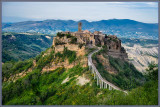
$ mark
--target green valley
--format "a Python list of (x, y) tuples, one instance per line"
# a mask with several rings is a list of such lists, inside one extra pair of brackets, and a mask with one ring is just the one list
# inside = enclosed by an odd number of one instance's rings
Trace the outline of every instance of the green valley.
[(24, 60), (30, 58), (32, 58), (39, 54), (46, 49), (51, 46), (53, 38), (54, 35), (47, 35), (36, 33), (19, 33), (7, 32), (3, 32), (2, 35), (2, 61), (3, 63), (7, 61), (14, 60), (12, 61)]

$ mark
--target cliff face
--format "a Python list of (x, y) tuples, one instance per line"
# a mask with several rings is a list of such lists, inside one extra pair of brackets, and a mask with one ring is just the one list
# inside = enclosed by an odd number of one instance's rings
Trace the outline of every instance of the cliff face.
[[(54, 70), (60, 67), (64, 67), (68, 69), (73, 67), (78, 64), (79, 64), (80, 62), (83, 67), (87, 67), (87, 56), (84, 55), (86, 54), (85, 45), (81, 44), (80, 45), (77, 41), (77, 38), (71, 35), (68, 36), (64, 35), (57, 35), (53, 40), (53, 44), (52, 44), (54, 48), (53, 51), (54, 49), (55, 54), (61, 53), (59, 54), (64, 54), (64, 50), (66, 49), (70, 51), (75, 52), (76, 57), (75, 62), (74, 60), (71, 64), (67, 59), (63, 60), (59, 57), (55, 57), (54, 61), (50, 63), (50, 65), (49, 66), (45, 66), (42, 70), (42, 72), (45, 72)], [(47, 53), (51, 53), (49, 52), (53, 49), (49, 49), (46, 53), (47, 56)]]
[(60, 67), (63, 67), (68, 69), (73, 67), (78, 64), (79, 64), (80, 62), (83, 67), (87, 67), (87, 57), (85, 55), (86, 53), (85, 48), (84, 46), (80, 48), (79, 49), (78, 45), (74, 44), (66, 44), (62, 45), (58, 45), (54, 46), (54, 49), (55, 53), (63, 53), (66, 48), (71, 51), (75, 52), (76, 54), (76, 60), (71, 63), (66, 59), (64, 60), (60, 60), (62, 59), (58, 57), (57, 59), (56, 57), (54, 61), (50, 63), (50, 66), (45, 66), (42, 70), (42, 72), (51, 71), (56, 69)]
[(123, 59), (127, 61), (128, 60), (128, 56), (125, 49), (123, 49), (125, 48), (121, 46), (121, 40), (117, 38), (117, 37), (113, 35), (108, 35), (110, 36), (106, 36), (105, 39), (105, 44), (107, 47), (109, 57), (110, 56), (115, 57), (113, 58), (118, 58)]

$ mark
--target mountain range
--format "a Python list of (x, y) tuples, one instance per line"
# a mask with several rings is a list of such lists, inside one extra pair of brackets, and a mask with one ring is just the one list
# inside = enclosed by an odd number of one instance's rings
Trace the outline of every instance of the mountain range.
[(82, 29), (84, 30), (88, 30), (92, 32), (96, 31), (100, 31), (107, 34), (113, 34), (118, 36), (119, 37), (135, 38), (150, 39), (158, 39), (158, 24), (156, 23), (151, 24), (149, 23), (144, 23), (128, 19), (114, 19), (106, 20), (94, 21), (90, 22), (86, 20), (75, 21), (73, 20), (57, 20), (49, 19), (51, 20), (37, 21), (27, 21), (12, 23), (2, 23), (2, 31), (19, 32), (37, 32), (47, 34), (54, 34), (60, 31), (69, 31), (73, 32), (77, 31), (78, 27), (78, 22), (82, 22)]

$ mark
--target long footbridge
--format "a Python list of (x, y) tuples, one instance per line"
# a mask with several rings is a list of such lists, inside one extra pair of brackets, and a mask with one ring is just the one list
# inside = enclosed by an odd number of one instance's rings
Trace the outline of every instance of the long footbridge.
[(97, 79), (97, 86), (100, 86), (100, 88), (108, 88), (110, 90), (114, 89), (122, 91), (126, 93), (128, 93), (126, 91), (122, 90), (118, 87), (106, 80), (102, 78), (102, 77), (96, 68), (92, 61), (92, 55), (100, 50), (102, 48), (98, 48), (98, 49), (92, 52), (88, 55), (88, 64), (89, 68), (92, 72), (94, 75), (94, 79)]

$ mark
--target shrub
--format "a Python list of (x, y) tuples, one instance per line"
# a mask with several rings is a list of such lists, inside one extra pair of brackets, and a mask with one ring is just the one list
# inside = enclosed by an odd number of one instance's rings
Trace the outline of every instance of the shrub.
[(69, 38), (74, 37), (70, 34), (66, 34), (66, 37)]
[(65, 34), (63, 34), (59, 32), (58, 31), (57, 36), (61, 38), (65, 36)]
[(81, 49), (84, 44), (80, 43), (79, 45), (78, 43), (78, 47)]
[(69, 63), (72, 63), (76, 58), (76, 52), (75, 51), (71, 51), (66, 48), (68, 47), (65, 47), (63, 51), (63, 53), (58, 52), (54, 55), (57, 57), (61, 58), (63, 62), (65, 58), (68, 58)]
[(76, 53), (77, 52), (73, 51), (68, 50), (65, 46), (63, 53), (68, 59), (69, 63), (72, 63), (76, 58)]
[(46, 56), (40, 58), (37, 63), (37, 68), (42, 69), (45, 65), (50, 64), (50, 63), (54, 57), (54, 51), (50, 51), (52, 52), (48, 55), (44, 55)]
[(158, 80), (158, 64), (156, 64), (152, 62), (152, 64), (151, 62), (146, 70), (147, 71), (146, 74), (147, 77), (152, 80)]
[(62, 42), (57, 39), (55, 39), (55, 45), (57, 46), (58, 45), (62, 45), (67, 43)]
[(77, 42), (77, 38), (75, 37), (71, 37), (70, 45), (71, 44), (76, 44)]

